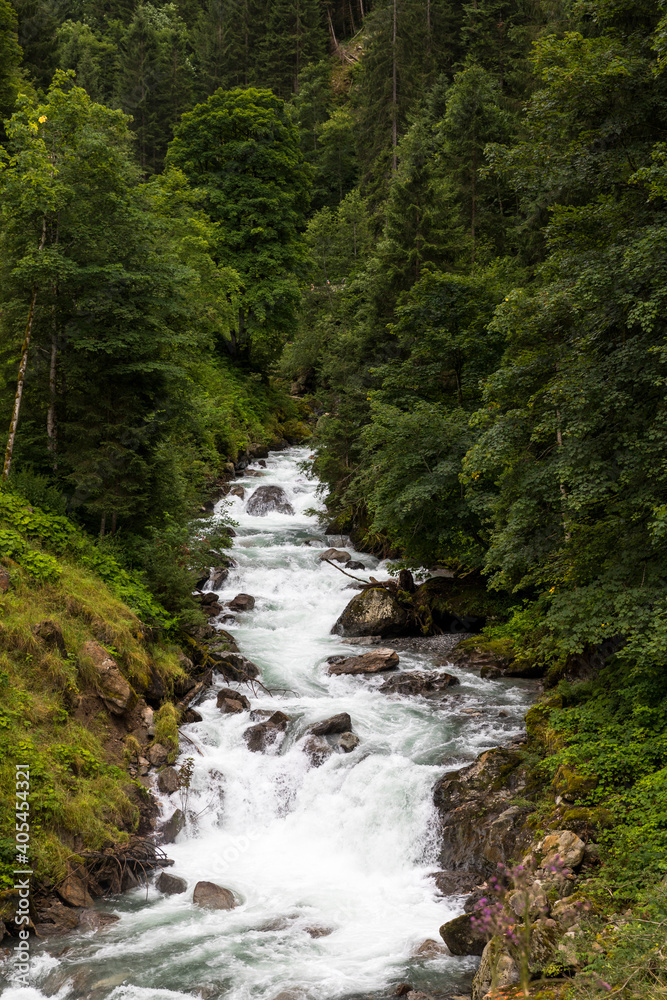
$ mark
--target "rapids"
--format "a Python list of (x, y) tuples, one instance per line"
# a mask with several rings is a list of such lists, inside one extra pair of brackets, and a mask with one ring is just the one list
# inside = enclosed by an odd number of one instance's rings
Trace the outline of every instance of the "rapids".
[[(280, 693), (247, 692), (253, 709), (280, 709), (292, 718), (282, 747), (271, 754), (250, 753), (242, 737), (249, 715), (222, 715), (216, 707), (216, 690), (226, 684), (220, 677), (197, 708), (203, 721), (182, 728), (202, 753), (183, 740), (180, 760), (195, 759), (186, 828), (166, 850), (176, 863), (169, 871), (188, 880), (187, 893), (168, 897), (144, 887), (98, 905), (121, 919), (101, 934), (73, 934), (33, 948), (33, 988), (5, 987), (2, 1000), (163, 1000), (208, 998), (272, 1000), (283, 992), (310, 1000), (391, 996), (400, 981), (443, 994), (463, 989), (477, 960), (447, 957), (414, 959), (415, 949), (427, 938), (439, 939), (438, 926), (461, 911), (461, 898), (441, 898), (427, 873), (437, 870), (437, 825), (430, 789), (444, 770), (518, 734), (530, 694), (525, 684), (485, 680), (457, 667), (462, 684), (444, 706), (378, 693), (381, 677), (326, 676), (326, 657), (356, 651), (329, 630), (352, 595), (347, 577), (317, 557), (330, 542), (319, 529), (317, 483), (304, 472), (308, 451), (296, 448), (270, 455), (263, 477), (240, 477), (247, 498), (258, 485), (282, 485), (296, 513), (251, 517), (239, 497), (220, 502), (237, 524), (233, 554), (236, 564), (219, 595), (226, 602), (242, 591), (256, 597), (255, 610), (238, 615), (231, 629), (242, 652), (261, 667), (263, 684)], [(351, 754), (336, 753), (315, 769), (297, 744), (308, 726), (343, 710), (349, 713), (361, 744)], [(199, 879), (230, 887), (242, 902), (232, 911), (205, 911), (192, 906), (192, 888)], [(402, 668), (432, 668), (435, 654), (400, 653)], [(165, 819), (180, 805), (179, 793), (160, 797)], [(373, 572), (378, 560), (346, 547)]]

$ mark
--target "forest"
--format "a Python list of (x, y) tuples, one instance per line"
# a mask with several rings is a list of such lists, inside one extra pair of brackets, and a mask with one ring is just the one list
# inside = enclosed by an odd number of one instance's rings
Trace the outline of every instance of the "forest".
[[(87, 553), (158, 630), (173, 635), (202, 621), (190, 594), (206, 558), (196, 555), (196, 517), (226, 469), (254, 448), (308, 441), (332, 521), (363, 550), (388, 558), (396, 570), (440, 567), (481, 583), (496, 608), (479, 641), (495, 655), (531, 664), (552, 697), (542, 775), (547, 784), (563, 765), (595, 772), (597, 786), (582, 793), (582, 808), (606, 810), (599, 837), (607, 853), (599, 888), (600, 906), (633, 907), (658, 929), (650, 940), (630, 934), (599, 970), (615, 996), (667, 996), (664, 926), (667, 916), (667, 325), (667, 13), (657, 0), (117, 0), (0, 0), (0, 425), (6, 447), (1, 491), (72, 522)], [(21, 562), (20, 543), (4, 519), (0, 555)], [(571, 665), (598, 656), (602, 672), (575, 684)], [(637, 993), (622, 985), (625, 968), (636, 968)]]

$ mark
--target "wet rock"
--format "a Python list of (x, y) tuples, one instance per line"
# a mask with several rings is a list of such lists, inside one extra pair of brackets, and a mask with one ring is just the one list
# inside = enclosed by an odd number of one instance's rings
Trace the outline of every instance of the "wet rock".
[(482, 955), (488, 937), (472, 925), (472, 914), (465, 913), (447, 922), (440, 927), (440, 934), (452, 955), (460, 956), (471, 955)]
[(322, 737), (314, 735), (309, 735), (303, 742), (301, 746), (302, 750), (308, 757), (313, 767), (320, 767), (331, 755), (333, 751), (327, 741)]
[(203, 606), (212, 605), (218, 603), (218, 595), (213, 592), (208, 592), (203, 594), (199, 597), (200, 603)]
[(333, 928), (317, 925), (303, 927), (304, 932), (314, 939), (328, 936), (333, 932)]
[(185, 710), (182, 716), (182, 722), (185, 724), (189, 724), (199, 722), (201, 722), (203, 717), (195, 709), (189, 708)]
[(208, 881), (201, 881), (196, 884), (193, 894), (193, 902), (197, 905), (204, 908), (222, 910), (230, 910), (236, 907), (237, 903), (234, 893), (230, 890)]
[(249, 468), (247, 468), (244, 473), (245, 477), (256, 478), (264, 476), (264, 473), (258, 470), (254, 470)]
[(493, 665), (483, 665), (480, 670), (480, 677), (483, 679), (496, 679), (502, 676), (502, 671), (497, 667)]
[(241, 693), (231, 688), (223, 688), (218, 691), (216, 706), (225, 713), (237, 713), (250, 709), (250, 703), (247, 697)]
[(243, 500), (245, 499), (245, 488), (237, 484), (235, 484), (230, 488), (229, 493), (230, 496), (235, 496)]
[(518, 968), (514, 960), (502, 943), (495, 939), (487, 944), (483, 950), (480, 965), (473, 980), (472, 1000), (483, 1000), (493, 985), (499, 990), (515, 985), (521, 980)]
[(346, 732), (342, 734), (337, 742), (337, 746), (346, 753), (352, 752), (360, 744), (360, 740), (358, 736), (352, 732)]
[(464, 871), (446, 871), (432, 872), (430, 876), (434, 881), (438, 889), (444, 896), (459, 895), (470, 893), (476, 886), (478, 879), (474, 872)]
[(202, 610), (204, 614), (210, 618), (214, 618), (220, 615), (223, 611), (223, 607), (218, 601), (202, 606)]
[(413, 953), (413, 957), (427, 960), (441, 957), (448, 954), (448, 950), (443, 944), (432, 939), (426, 939), (422, 944), (417, 947)]
[(51, 899), (48, 906), (39, 907), (37, 914), (38, 922), (36, 926), (40, 936), (65, 933), (79, 926), (79, 915), (80, 911), (69, 906), (65, 906), (59, 900)]
[(411, 671), (397, 675), (386, 680), (379, 689), (382, 693), (415, 696), (432, 697), (441, 694), (451, 687), (460, 683), (458, 678), (448, 673)]
[(289, 717), (279, 711), (272, 714), (269, 719), (247, 729), (243, 734), (250, 751), (255, 752), (265, 752), (276, 744), (286, 729)]
[(158, 767), (166, 764), (169, 754), (169, 750), (160, 743), (153, 743), (147, 752), (147, 757), (152, 766)]
[(348, 713), (340, 713), (332, 717), (309, 727), (309, 732), (316, 736), (323, 736), (344, 733), (352, 729), (352, 724), (351, 719)]
[(344, 658), (339, 662), (330, 663), (328, 670), (329, 675), (356, 674), (372, 674), (398, 668), (399, 656), (393, 649), (379, 648), (356, 657)]
[(277, 486), (267, 486), (257, 488), (246, 504), (246, 511), (253, 516), (265, 516), (271, 512), (275, 512), (293, 515), (294, 511), (283, 489)]
[(162, 871), (156, 882), (156, 888), (161, 892), (167, 895), (181, 894), (187, 891), (187, 883), (185, 879)]
[(408, 612), (401, 605), (393, 594), (383, 587), (371, 587), (363, 590), (353, 597), (332, 628), (332, 633), (347, 637), (374, 636), (386, 637), (404, 634), (408, 624)]
[(349, 552), (333, 548), (328, 548), (319, 555), (318, 559), (321, 561), (334, 561), (344, 563), (349, 563), (351, 559)]
[(78, 925), (80, 930), (86, 932), (98, 932), (106, 928), (119, 921), (120, 917), (114, 914), (106, 913), (102, 913), (93, 909), (84, 909), (79, 915), (79, 921)]
[(257, 463), (259, 467), (265, 469), (267, 468), (267, 464), (265, 460), (264, 459), (260, 459)]
[[(11, 579), (9, 571), (4, 567), (0, 565), (0, 593), (6, 593), (10, 589), (11, 583)], [(2, 940), (1, 936), (0, 940)]]
[(237, 612), (244, 612), (252, 610), (255, 606), (255, 598), (250, 595), (241, 593), (236, 596), (233, 600), (227, 603), (227, 607), (231, 610)]
[(136, 697), (132, 689), (120, 672), (114, 658), (95, 640), (88, 640), (81, 648), (79, 652), (79, 661), (84, 670), (93, 675), (93, 682), (98, 693), (108, 710), (116, 715), (121, 715), (135, 703)]
[(259, 677), (260, 670), (254, 663), (238, 652), (219, 652), (213, 646), (208, 656), (215, 666), (229, 681), (244, 682)]
[(471, 764), (459, 770), (446, 773), (434, 786), (434, 803), (439, 813), (441, 829), (441, 846), (440, 862), (443, 868), (452, 872), (466, 872), (479, 883), (496, 870), (498, 863), (507, 863), (531, 840), (523, 822), (527, 809), (508, 805), (509, 800), (524, 794), (527, 782), (527, 766), (520, 752), (511, 748), (496, 748), (482, 754)]
[(50, 620), (46, 620), (35, 624), (32, 628), (33, 634), (45, 644), (50, 649), (56, 649), (64, 658), (67, 654), (66, 646), (60, 625)]
[(213, 567), (210, 578), (210, 584), (214, 590), (219, 590), (228, 577), (229, 575), (229, 569), (226, 567)]
[(178, 790), (180, 786), (179, 777), (178, 773), (174, 767), (165, 767), (158, 775), (157, 782), (157, 786), (160, 791), (165, 794), (171, 794)]
[(362, 571), (366, 570), (366, 566), (360, 561), (356, 560), (350, 560), (345, 567), (349, 570), (358, 571)]
[(162, 843), (167, 844), (174, 843), (178, 834), (185, 828), (185, 815), (181, 809), (176, 809), (168, 821), (162, 826), (161, 833)]
[(88, 891), (86, 878), (81, 874), (71, 870), (64, 880), (56, 887), (56, 891), (61, 900), (70, 907), (93, 907), (93, 901)]

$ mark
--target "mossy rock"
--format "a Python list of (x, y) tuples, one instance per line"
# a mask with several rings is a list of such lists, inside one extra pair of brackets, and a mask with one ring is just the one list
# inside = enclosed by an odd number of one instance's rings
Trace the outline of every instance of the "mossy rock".
[(538, 704), (530, 708), (525, 716), (526, 729), (529, 737), (543, 743), (548, 729), (550, 709), (546, 704)]
[(601, 830), (612, 828), (615, 824), (615, 817), (611, 811), (603, 807), (584, 807), (578, 806), (567, 809), (562, 815), (560, 822), (563, 828), (571, 830), (580, 836), (584, 834), (595, 834)]
[(559, 766), (552, 783), (552, 790), (570, 803), (591, 792), (597, 786), (598, 778), (594, 775), (584, 775), (570, 764), (564, 763)]
[(295, 442), (302, 442), (308, 440), (312, 435), (312, 428), (299, 419), (292, 419), (286, 420), (282, 426), (283, 435), (290, 441)]

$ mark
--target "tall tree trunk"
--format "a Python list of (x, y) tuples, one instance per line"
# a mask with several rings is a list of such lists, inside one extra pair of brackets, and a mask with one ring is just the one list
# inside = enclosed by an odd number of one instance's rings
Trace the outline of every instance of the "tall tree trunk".
[(393, 28), (392, 51), (392, 172), (396, 172), (397, 168), (397, 64), (397, 4), (398, 0), (393, 0)]
[(54, 320), (54, 327), (52, 331), (49, 379), (49, 405), (47, 413), (47, 435), (48, 449), (51, 454), (53, 472), (57, 471), (58, 466), (57, 447), (57, 420), (56, 409), (57, 387), (57, 368), (58, 346), (57, 333)]
[[(33, 321), (38, 289), (36, 283), (33, 287), (22, 348), (14, 404), (6, 449), (2, 475), (2, 482), (7, 480), (10, 472), (23, 392), (25, 374), (27, 366)], [(42, 233), (38, 251), (43, 251), (46, 241), (46, 214), (42, 220)]]

